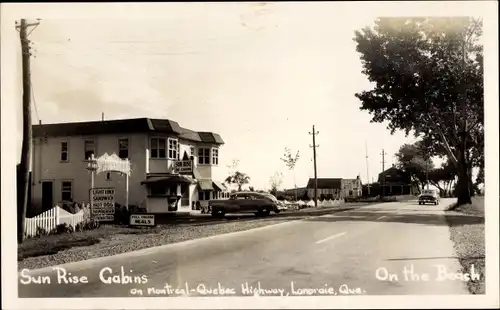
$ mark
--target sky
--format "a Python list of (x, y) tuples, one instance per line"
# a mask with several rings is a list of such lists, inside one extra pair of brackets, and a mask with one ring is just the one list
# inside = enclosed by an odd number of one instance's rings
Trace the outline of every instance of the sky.
[[(270, 177), (276, 172), (284, 173), (282, 188), (293, 188), (294, 177), (281, 160), (286, 146), (301, 155), (294, 172), (297, 186), (305, 186), (314, 175), (311, 131), (313, 124), (319, 133), (316, 138), (318, 178), (355, 178), (358, 174), (363, 182), (376, 177), (382, 170), (382, 149), (386, 152), (385, 167), (390, 167), (395, 161), (394, 155), (402, 144), (415, 142), (413, 137), (406, 137), (401, 131), (391, 135), (385, 124), (370, 123), (371, 115), (359, 109), (361, 103), (354, 94), (371, 88), (366, 76), (361, 73), (360, 55), (355, 51), (354, 31), (372, 24), (379, 13), (375, 10), (362, 10), (348, 3), (322, 2), (307, 4), (299, 2), (283, 3), (242, 2), (238, 3), (199, 3), (146, 5), (130, 4), (142, 13), (149, 12), (148, 18), (116, 6), (113, 14), (103, 13), (77, 18), (69, 14), (64, 18), (50, 18), (49, 7), (57, 4), (46, 5), (44, 10), (30, 10), (31, 16), (42, 18), (40, 25), (29, 35), (34, 45), (32, 62), (33, 106), (33, 123), (45, 123), (100, 120), (102, 111), (107, 119), (148, 117), (170, 119), (191, 130), (217, 132), (226, 143), (220, 150), (220, 175), (227, 175), (228, 166), (234, 159), (239, 161), (239, 170), (249, 175), (254, 188), (270, 189)], [(20, 158), (22, 111), (17, 108), (17, 158)], [(17, 57), (17, 88), (19, 99), (22, 93), (20, 57)], [(8, 38), (19, 40), (13, 26)], [(76, 3), (70, 10), (74, 16), (77, 11)], [(20, 56), (20, 48), (17, 44), (14, 53)]]

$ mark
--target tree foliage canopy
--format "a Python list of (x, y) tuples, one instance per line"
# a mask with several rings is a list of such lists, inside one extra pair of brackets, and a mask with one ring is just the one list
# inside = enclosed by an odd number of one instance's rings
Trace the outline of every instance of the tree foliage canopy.
[[(356, 49), (361, 55), (363, 72), (374, 85), (374, 89), (355, 94), (362, 102), (361, 110), (365, 110), (373, 115), (372, 122), (388, 122), (388, 127), (392, 133), (397, 130), (404, 130), (407, 135), (412, 131), (417, 136), (423, 136), (433, 155), (447, 155), (452, 158), (456, 158), (456, 152), (462, 143), (460, 136), (465, 131), (470, 156), (475, 158), (474, 166), (481, 166), (484, 141), (483, 49), (478, 40), (482, 34), (482, 22), (471, 18), (443, 18), (381, 18), (376, 20), (374, 29), (366, 28), (355, 33)], [(461, 125), (463, 120), (467, 121), (465, 128)]]
[(300, 154), (298, 150), (295, 155), (294, 157), (290, 149), (286, 147), (284, 152), (284, 156), (280, 159), (284, 162), (288, 169), (293, 170), (295, 167), (297, 162), (300, 158)]
[(228, 176), (225, 180), (226, 183), (229, 184), (235, 184), (238, 186), (238, 190), (241, 191), (243, 186), (249, 183), (250, 183), (250, 177), (246, 174), (242, 172), (238, 171), (235, 171), (234, 173)]
[(428, 153), (432, 155), (447, 156), (457, 171), (458, 177), (457, 191), (458, 195), (458, 205), (470, 203), (473, 185), (472, 180), (472, 167), (484, 167), (484, 97), (483, 74), (483, 48), (479, 41), (482, 34), (482, 20), (466, 17), (434, 17), (432, 18), (378, 18), (373, 28), (366, 27), (360, 31), (356, 31), (354, 40), (357, 44), (357, 50), (361, 55), (363, 72), (374, 85), (373, 89), (360, 92), (355, 95), (362, 103), (360, 109), (369, 112), (372, 116), (372, 122), (387, 122), (389, 131), (403, 130), (407, 135), (411, 132), (417, 137), (421, 137)]
[(443, 163), (440, 167), (436, 167), (429, 156), (426, 150), (425, 145), (422, 141), (418, 141), (413, 144), (405, 144), (400, 147), (399, 151), (395, 154), (397, 159), (397, 167), (410, 173), (412, 180), (423, 188), (427, 182), (427, 178), (430, 183), (436, 186), (443, 192), (448, 189), (448, 188), (455, 179), (457, 174), (456, 170), (452, 163), (449, 160)]

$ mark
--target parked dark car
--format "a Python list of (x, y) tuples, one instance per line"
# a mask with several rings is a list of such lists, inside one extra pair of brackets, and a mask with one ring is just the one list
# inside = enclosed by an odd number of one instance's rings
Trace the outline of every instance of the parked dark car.
[(210, 200), (208, 204), (213, 216), (223, 216), (229, 213), (253, 213), (258, 216), (268, 216), (271, 212), (280, 213), (279, 206), (275, 197), (269, 194), (256, 192), (237, 192), (230, 195), (229, 199)]
[(424, 189), (420, 195), (419, 194), (418, 201), (419, 205), (424, 205), (427, 203), (431, 203), (435, 205), (438, 205), (440, 201), (440, 197), (438, 192), (436, 190), (430, 189)]

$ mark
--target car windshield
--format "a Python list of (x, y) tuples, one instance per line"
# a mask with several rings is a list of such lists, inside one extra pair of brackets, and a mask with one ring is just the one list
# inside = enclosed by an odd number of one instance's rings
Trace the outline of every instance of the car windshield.
[(423, 194), (430, 194), (430, 195), (434, 194), (434, 191), (432, 190), (425, 190), (424, 189)]

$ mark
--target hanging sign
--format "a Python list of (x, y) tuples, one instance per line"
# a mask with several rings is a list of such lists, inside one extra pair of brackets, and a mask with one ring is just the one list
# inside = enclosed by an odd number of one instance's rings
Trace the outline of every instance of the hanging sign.
[(191, 160), (179, 160), (174, 162), (174, 168), (175, 172), (180, 173), (178, 174), (185, 173), (192, 173), (193, 171), (193, 161)]

